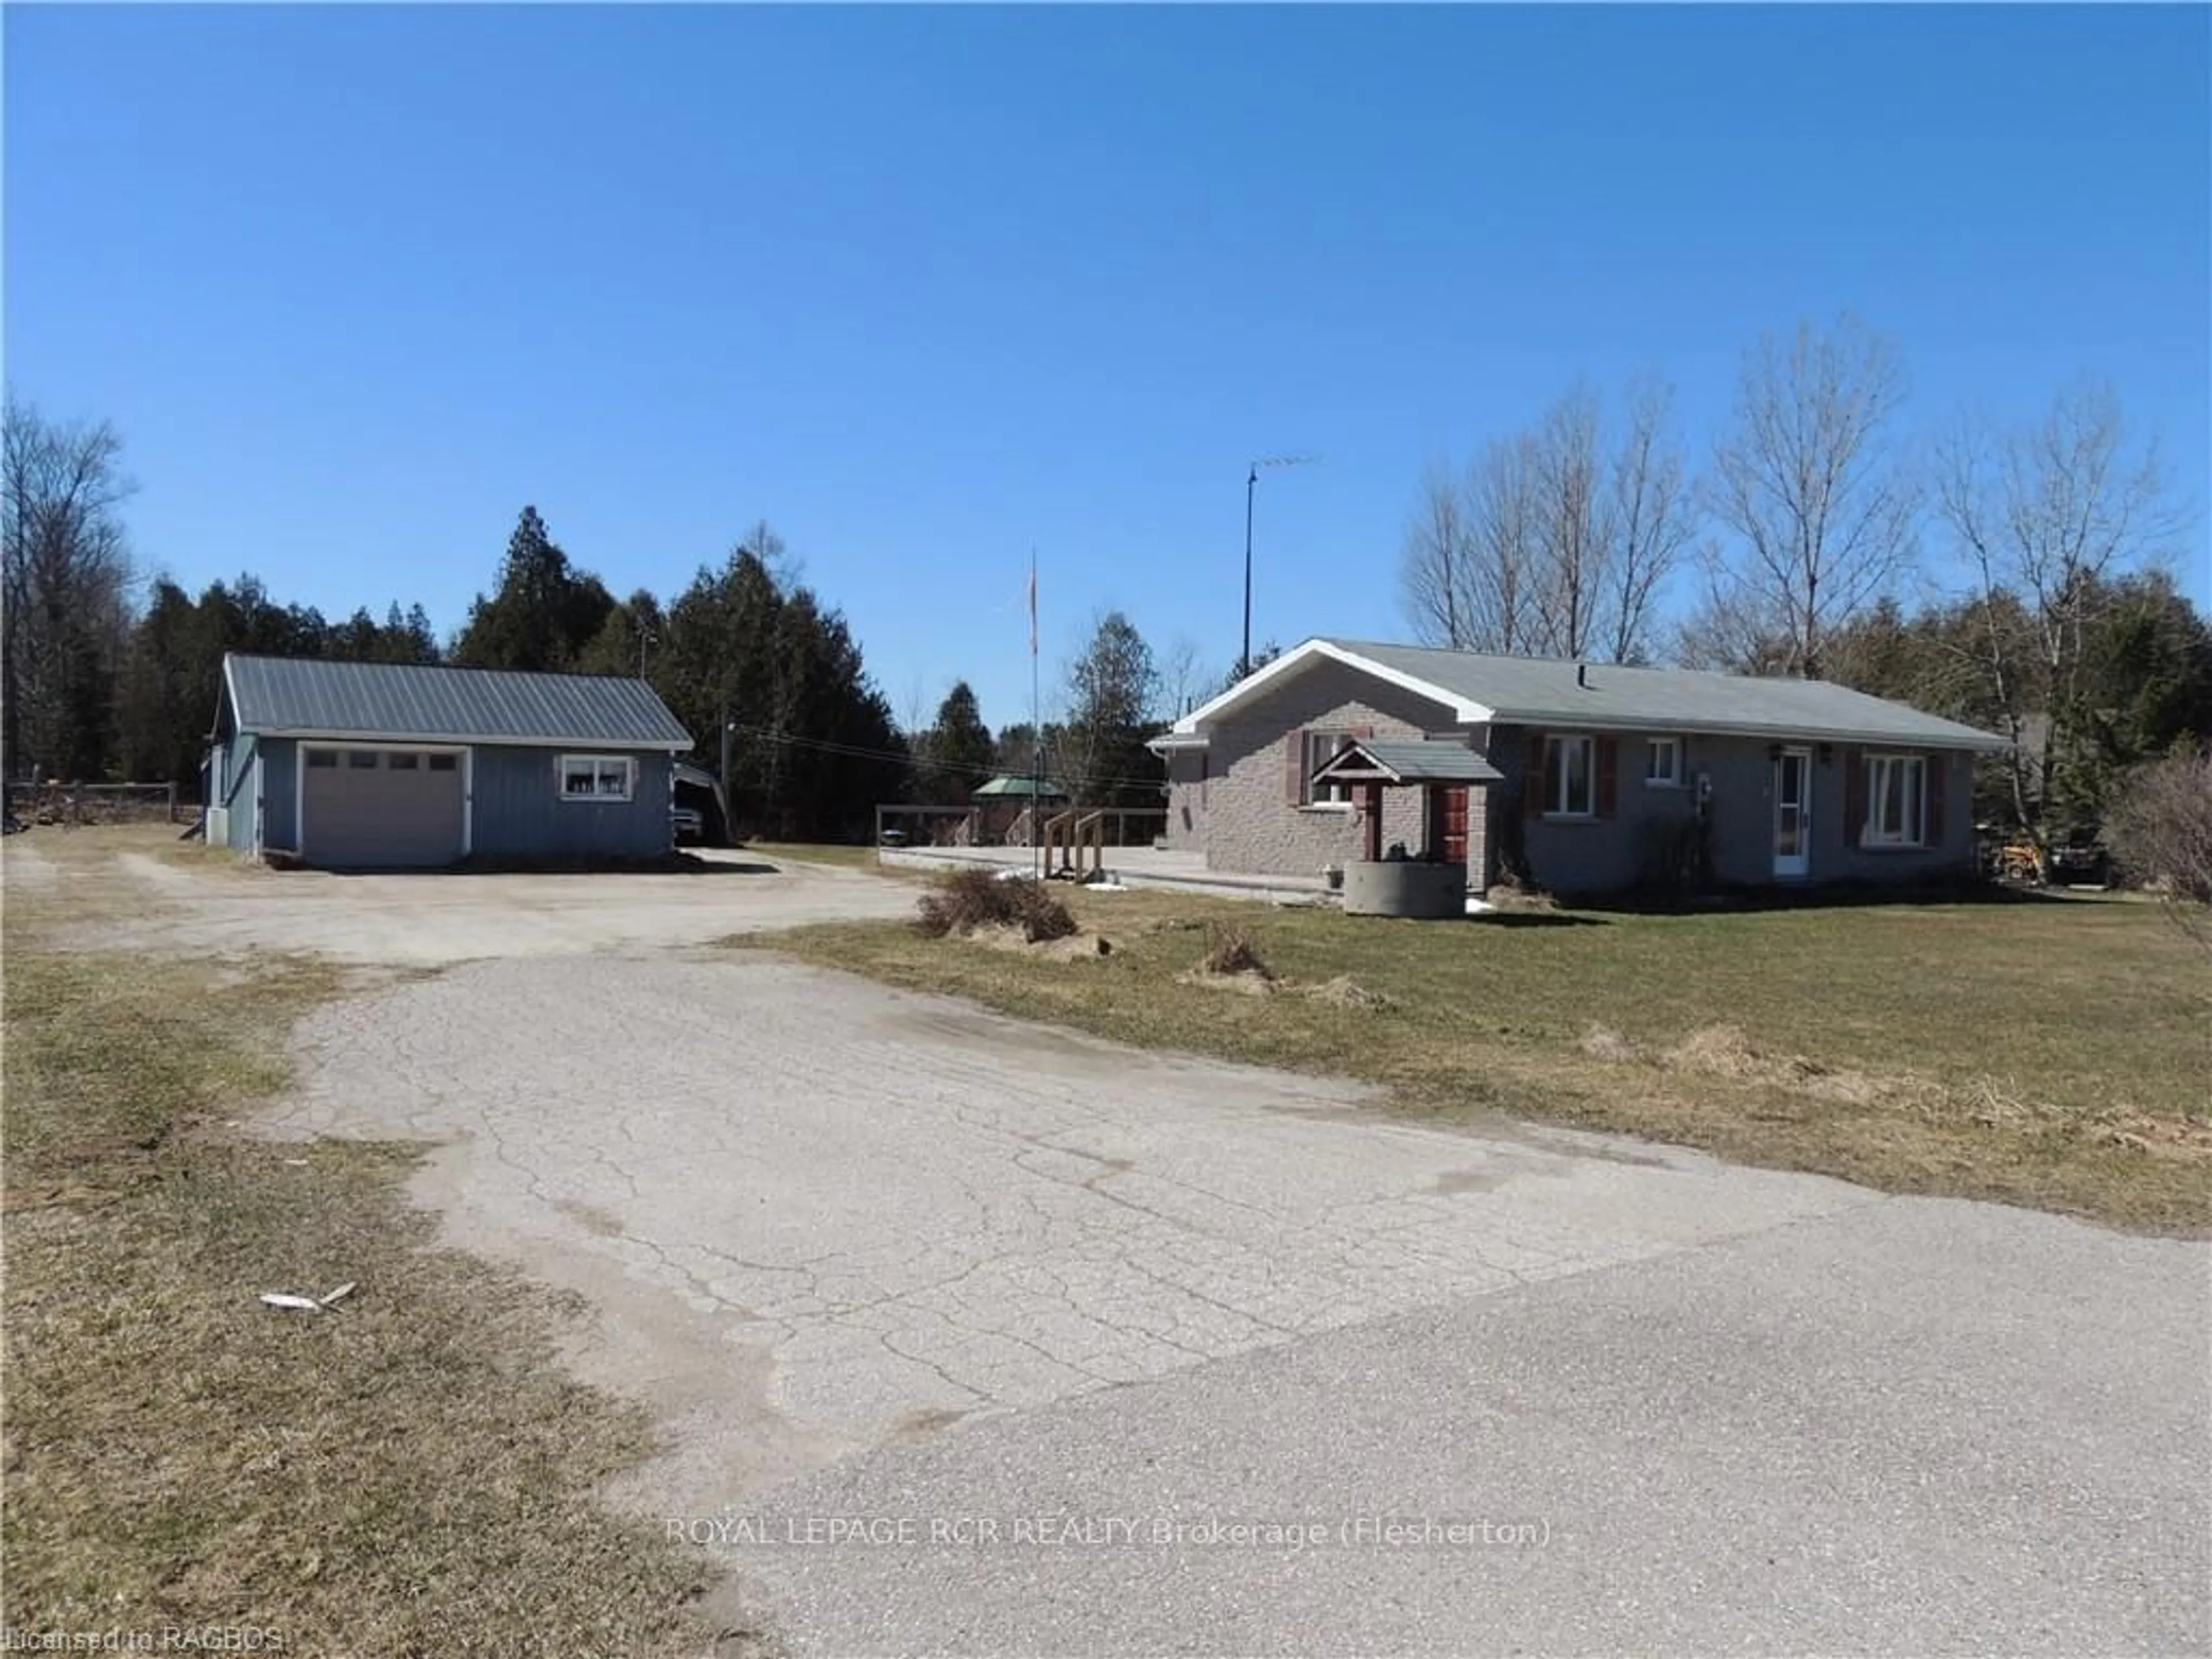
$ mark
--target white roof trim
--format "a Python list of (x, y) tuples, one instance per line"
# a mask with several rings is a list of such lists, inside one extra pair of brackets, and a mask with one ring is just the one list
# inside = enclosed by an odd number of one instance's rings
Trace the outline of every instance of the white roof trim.
[(1172, 751), (1192, 751), (1206, 750), (1210, 745), (1210, 738), (1201, 733), (1185, 733), (1172, 730), (1146, 741), (1146, 747), (1155, 754), (1164, 754)]
[(1431, 683), (1389, 667), (1326, 640), (1311, 639), (1285, 653), (1174, 724), (1170, 736), (1198, 735), (1200, 726), (1243, 703), (1276, 681), (1322, 659), (1334, 660), (1450, 709), (1456, 721), (1486, 725), (1495, 717), (1492, 708)]

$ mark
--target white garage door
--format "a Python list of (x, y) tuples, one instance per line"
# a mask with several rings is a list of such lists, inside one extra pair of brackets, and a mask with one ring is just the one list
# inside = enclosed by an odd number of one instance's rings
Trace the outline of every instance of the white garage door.
[(462, 856), (464, 817), (461, 758), (457, 753), (399, 749), (320, 749), (309, 745), (303, 748), (301, 855), (313, 865), (337, 868), (437, 866), (452, 863)]

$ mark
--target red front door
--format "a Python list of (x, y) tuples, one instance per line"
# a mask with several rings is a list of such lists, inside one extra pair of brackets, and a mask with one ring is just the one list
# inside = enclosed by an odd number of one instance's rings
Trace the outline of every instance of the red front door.
[(1442, 853), (1445, 862), (1463, 864), (1468, 858), (1468, 793), (1465, 787), (1448, 787), (1443, 793), (1443, 828)]

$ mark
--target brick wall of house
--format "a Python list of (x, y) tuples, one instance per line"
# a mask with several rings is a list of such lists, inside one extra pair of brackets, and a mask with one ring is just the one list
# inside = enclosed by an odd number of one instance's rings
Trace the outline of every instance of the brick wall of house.
[[(1356, 808), (1292, 805), (1289, 794), (1290, 746), (1301, 729), (1350, 732), (1370, 727), (1376, 737), (1458, 736), (1449, 708), (1322, 659), (1277, 687), (1267, 696), (1214, 724), (1209, 751), (1205, 844), (1209, 868), (1273, 874), (1315, 874), (1329, 863), (1341, 866), (1360, 856), (1364, 832)], [(1383, 791), (1382, 846), (1401, 842), (1417, 856), (1425, 847), (1424, 792), (1407, 787)]]
[(1165, 838), (1170, 849), (1203, 851), (1206, 843), (1206, 816), (1211, 787), (1210, 756), (1206, 750), (1170, 750), (1166, 760), (1168, 784), (1168, 812)]

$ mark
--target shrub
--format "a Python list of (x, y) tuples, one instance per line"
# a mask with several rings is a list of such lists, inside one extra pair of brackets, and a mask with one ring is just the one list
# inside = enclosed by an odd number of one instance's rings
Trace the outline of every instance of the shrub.
[(2204, 912), (2212, 903), (2212, 749), (2150, 763), (2127, 773), (2106, 827), (2106, 839), (2118, 864), (2130, 880), (2160, 890), (2172, 917), (2200, 940), (2212, 945), (2212, 932)]
[(915, 927), (927, 936), (938, 937), (995, 927), (1017, 927), (1029, 942), (1036, 943), (1072, 936), (1078, 928), (1065, 904), (1030, 877), (1004, 878), (987, 868), (968, 867), (948, 872), (918, 901)]
[(1250, 973), (1269, 980), (1274, 976), (1249, 934), (1237, 924), (1215, 922), (1208, 929), (1208, 947), (1200, 966), (1206, 973), (1223, 975)]

